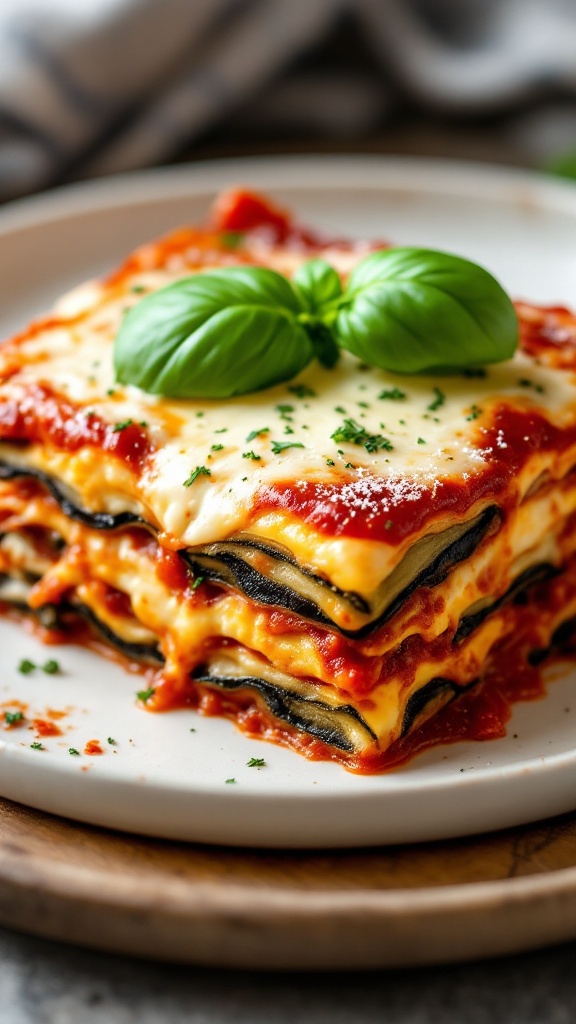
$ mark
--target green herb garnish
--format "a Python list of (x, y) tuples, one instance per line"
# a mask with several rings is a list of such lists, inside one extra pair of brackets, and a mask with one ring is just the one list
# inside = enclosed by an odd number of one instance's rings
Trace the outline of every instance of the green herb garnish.
[(315, 397), (316, 393), (313, 389), (306, 385), (302, 384), (295, 385), (289, 386), (287, 390), (295, 395), (298, 399), (303, 399), (307, 397)]
[(151, 699), (155, 693), (155, 689), (156, 688), (152, 687), (145, 690), (137, 691), (136, 694), (138, 700), (143, 703), (147, 703)]
[(197, 466), (187, 479), (183, 484), (184, 487), (188, 487), (192, 485), (197, 478), (202, 475), (209, 476), (211, 475), (211, 470), (204, 466)]
[(263, 767), (267, 765), (264, 758), (251, 757), (247, 763), (247, 767)]
[(36, 664), (28, 659), (24, 659), (20, 661), (18, 667), (18, 671), (22, 674), (26, 675), (31, 673), (37, 668)]
[(191, 588), (193, 592), (194, 591), (197, 590), (200, 585), (205, 581), (206, 577), (202, 576), (198, 576), (194, 581)]
[(475, 404), (472, 404), (470, 414), (466, 416), (466, 421), (473, 421), (477, 419), (482, 413), (482, 409)]
[(76, 756), (80, 756), (80, 752), (75, 748), (71, 747), (68, 750), (69, 755)]
[(511, 357), (518, 343), (518, 321), (512, 302), (495, 279), (483, 267), (451, 254), (416, 248), (395, 248), (372, 253), (358, 263), (343, 290), (338, 273), (324, 260), (310, 260), (299, 267), (291, 281), (274, 270), (252, 266), (225, 267), (183, 278), (142, 298), (125, 315), (115, 342), (114, 363), (118, 381), (173, 398), (224, 398), (266, 388), (297, 376), (315, 356), (328, 368), (334, 365), (343, 347), (367, 364), (393, 372), (412, 373), (434, 370), (475, 368), (478, 363), (498, 362)]
[(261, 456), (255, 453), (254, 451), (250, 450), (242, 454), (242, 458), (257, 461), (261, 460)]
[(427, 409), (432, 412), (436, 411), (442, 407), (445, 404), (446, 398), (445, 394), (441, 390), (441, 389), (436, 386), (434, 388), (435, 397), (433, 401), (427, 406)]
[(263, 434), (271, 432), (269, 427), (265, 427), (255, 430), (251, 431), (246, 438), (246, 443), (250, 443), (250, 442)]
[(49, 659), (41, 666), (42, 670), (47, 674), (57, 674), (60, 670), (60, 666), (59, 662), (54, 659)]
[(31, 749), (38, 750), (43, 750), (45, 749), (43, 745), (43, 744), (38, 741), (34, 741), (34, 742), (30, 744)]
[(24, 720), (24, 716), (22, 711), (5, 711), (4, 718), (7, 725), (13, 725)]
[(305, 448), (304, 444), (297, 442), (284, 442), (272, 440), (271, 445), (272, 453), (276, 455), (288, 449), (293, 448)]
[(389, 451), (393, 450), (393, 446), (389, 440), (382, 435), (378, 434), (369, 434), (361, 424), (351, 418), (346, 418), (340, 428), (339, 426), (330, 437), (337, 442), (349, 442), (359, 446), (363, 445), (369, 453), (373, 453), (381, 449)]
[(115, 424), (113, 428), (113, 433), (120, 432), (133, 424), (133, 419), (128, 419), (126, 420)]

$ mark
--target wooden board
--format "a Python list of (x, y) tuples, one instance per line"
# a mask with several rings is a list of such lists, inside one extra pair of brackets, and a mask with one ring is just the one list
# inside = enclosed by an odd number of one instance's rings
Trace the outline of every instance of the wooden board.
[(576, 937), (576, 814), (487, 836), (428, 844), (357, 851), (302, 852), (252, 851), (168, 842), (124, 835), (67, 821), (0, 800), (0, 924), (20, 930), (96, 948), (146, 957), (219, 966), (294, 969), (337, 969), (447, 962), (520, 951)]

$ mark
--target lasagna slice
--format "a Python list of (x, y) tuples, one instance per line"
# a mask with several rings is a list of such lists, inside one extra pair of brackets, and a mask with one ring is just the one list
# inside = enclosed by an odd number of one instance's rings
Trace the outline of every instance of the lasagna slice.
[(333, 369), (313, 363), (293, 382), (227, 401), (162, 399), (114, 382), (112, 345), (125, 311), (154, 289), (203, 269), (240, 264), (265, 265), (290, 275), (303, 260), (319, 253), (345, 276), (368, 247), (323, 239), (294, 226), (286, 215), (253, 196), (236, 193), (221, 200), (206, 227), (181, 230), (136, 252), (109, 279), (80, 287), (0, 350), (0, 601), (31, 613), (52, 638), (66, 638), (117, 652), (149, 674), (146, 706), (153, 711), (188, 705), (234, 718), (244, 730), (363, 771), (383, 769), (422, 724), (460, 693), (483, 686), (488, 670), (512, 635), (518, 659), (537, 658), (568, 633), (576, 616), (576, 322), (566, 310), (518, 306), (522, 343), (513, 360), (481, 370), (442, 376), (394, 376), (366, 366), (345, 352)]

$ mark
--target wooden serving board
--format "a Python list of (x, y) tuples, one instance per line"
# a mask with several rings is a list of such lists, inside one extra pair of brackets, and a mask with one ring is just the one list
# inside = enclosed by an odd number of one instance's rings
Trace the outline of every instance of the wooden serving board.
[(516, 952), (576, 937), (576, 814), (491, 835), (428, 844), (363, 850), (298, 852), (252, 851), (168, 842), (125, 835), (64, 820), (0, 800), (0, 924), (36, 934), (104, 950), (152, 958), (231, 967), (298, 969), (337, 969), (439, 963)]

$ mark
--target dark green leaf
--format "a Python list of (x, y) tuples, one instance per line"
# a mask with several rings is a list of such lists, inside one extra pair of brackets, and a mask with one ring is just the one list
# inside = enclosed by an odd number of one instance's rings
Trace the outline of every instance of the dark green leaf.
[(232, 267), (198, 274), (178, 281), (147, 296), (134, 306), (124, 318), (115, 343), (114, 361), (117, 378), (122, 383), (134, 384), (151, 393), (177, 398), (221, 398), (261, 389), (292, 378), (304, 368), (313, 356), (312, 344), (305, 329), (296, 319), (302, 311), (301, 302), (287, 279), (272, 270), (256, 267)]
[(303, 263), (296, 271), (293, 277), (293, 283), (300, 296), (308, 312), (320, 315), (342, 295), (342, 287), (339, 275), (333, 267), (322, 259), (314, 259)]
[(481, 363), (497, 362), (511, 357), (517, 344), (519, 326), (512, 302), (498, 283), (486, 270), (467, 260), (445, 253), (415, 248), (398, 248), (374, 253), (362, 261), (351, 274), (333, 329), (339, 344), (370, 364), (395, 372), (414, 373), (426, 370), (460, 368)]

